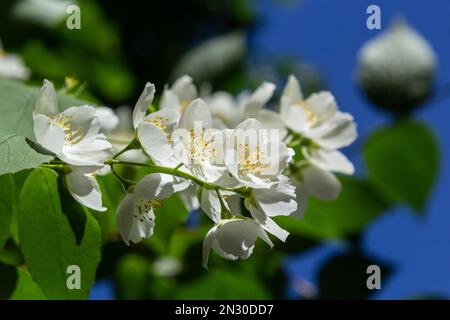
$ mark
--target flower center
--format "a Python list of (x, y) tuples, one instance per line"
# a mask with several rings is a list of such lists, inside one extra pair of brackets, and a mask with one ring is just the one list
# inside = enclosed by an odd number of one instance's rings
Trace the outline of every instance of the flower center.
[(79, 127), (74, 130), (72, 129), (72, 125), (69, 121), (74, 117), (72, 116), (64, 116), (61, 114), (56, 114), (58, 115), (54, 115), (50, 116), (50, 120), (51, 118), (53, 125), (57, 124), (63, 128), (65, 136), (64, 138), (65, 142), (65, 145), (73, 145), (79, 142), (83, 139), (85, 133), (81, 132), (81, 128)]
[(148, 212), (153, 209), (157, 209), (161, 207), (161, 201), (157, 199), (148, 200), (140, 199), (136, 205), (137, 211), (134, 212), (134, 218), (139, 219), (139, 221), (144, 222), (144, 219), (148, 221), (153, 222), (153, 217), (147, 215)]
[(264, 169), (269, 167), (267, 159), (262, 151), (261, 151), (259, 146), (253, 149), (250, 148), (248, 143), (244, 144), (239, 144), (239, 171), (252, 174), (259, 174)]
[(217, 155), (217, 151), (214, 145), (215, 138), (206, 130), (203, 127), (202, 130), (198, 132), (194, 131), (194, 129), (190, 129), (190, 138), (187, 143), (187, 148), (190, 159), (193, 160), (194, 163), (203, 162), (212, 158)]
[(304, 111), (306, 115), (306, 119), (307, 123), (311, 126), (313, 126), (318, 123), (318, 122), (320, 119), (319, 115), (313, 112), (311, 107), (310, 104), (305, 101), (302, 102), (295, 105), (303, 108)]
[(146, 119), (145, 121), (157, 127), (163, 131), (166, 136), (167, 142), (170, 143), (171, 143), (171, 138), (166, 129), (167, 128), (166, 123), (168, 120), (167, 118), (160, 116), (156, 116), (150, 119)]

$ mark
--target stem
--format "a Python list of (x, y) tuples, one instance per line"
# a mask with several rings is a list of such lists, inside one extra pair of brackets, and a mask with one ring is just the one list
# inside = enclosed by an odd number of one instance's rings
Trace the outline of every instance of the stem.
[(231, 215), (229, 211), (228, 210), (223, 198), (222, 197), (219, 189), (217, 189), (215, 190), (219, 200), (221, 207), (221, 215), (225, 216), (225, 218), (231, 218)]
[(140, 145), (139, 141), (137, 139), (133, 139), (129, 144), (116, 154), (113, 157), (113, 159), (117, 159), (117, 157), (118, 157), (127, 151), (135, 149), (139, 149)]
[(115, 170), (113, 166), (111, 166), (111, 171), (114, 176), (120, 181), (122, 185), (126, 192), (126, 189), (127, 191), (129, 187), (135, 184), (133, 181), (126, 179), (120, 176)]
[(157, 165), (153, 164), (143, 163), (139, 163), (128, 161), (122, 161), (112, 159), (104, 162), (112, 167), (117, 164), (126, 165), (146, 167), (154, 170), (155, 173), (162, 173), (187, 179), (194, 181), (195, 183), (208, 189), (214, 190), (218, 190), (220, 189), (234, 192), (245, 198), (249, 195), (249, 191), (245, 188), (235, 188), (221, 187), (211, 183), (206, 182), (188, 173), (179, 170), (180, 164), (175, 168), (171, 168)]

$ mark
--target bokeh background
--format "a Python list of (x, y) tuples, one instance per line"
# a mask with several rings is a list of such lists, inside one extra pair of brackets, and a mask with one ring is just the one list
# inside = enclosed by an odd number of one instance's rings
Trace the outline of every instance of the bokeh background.
[[(253, 256), (247, 261), (228, 262), (213, 256), (209, 272), (201, 268), (201, 241), (209, 225), (198, 212), (188, 213), (181, 209), (179, 199), (172, 200), (159, 212), (155, 236), (130, 249), (119, 240), (114, 224), (114, 209), (120, 196), (114, 179), (105, 177), (101, 182), (111, 209), (106, 218), (96, 214), (103, 229), (103, 257), (91, 295), (92, 299), (195, 298), (287, 298), (291, 299), (340, 298), (371, 299), (450, 298), (450, 196), (450, 140), (449, 111), (450, 93), (450, 2), (443, 0), (380, 0), (375, 2), (362, 0), (260, 0), (209, 0), (159, 1), (148, 6), (136, 4), (124, 6), (122, 1), (76, 1), (81, 9), (81, 30), (68, 30), (65, 26), (65, 2), (60, 20), (61, 7), (52, 11), (36, 4), (53, 1), (20, 1), (2, 0), (0, 4), (0, 35), (5, 51), (19, 54), (33, 73), (28, 83), (39, 85), (44, 77), (62, 86), (67, 75), (75, 77), (83, 89), (78, 92), (81, 98), (114, 108), (124, 105), (133, 105), (146, 81), (155, 82), (158, 91), (184, 73), (189, 73), (200, 86), (208, 81), (214, 90), (226, 90), (236, 93), (246, 88), (252, 89), (265, 80), (276, 83), (280, 91), (289, 74), (297, 74), (306, 92), (327, 88), (333, 92), (342, 110), (353, 114), (358, 125), (359, 138), (356, 143), (344, 151), (356, 165), (356, 178), (340, 177), (344, 187), (341, 197), (334, 203), (312, 201), (304, 221), (279, 221), (292, 233), (285, 244), (278, 242), (272, 251), (258, 242)], [(398, 16), (405, 17), (409, 24), (430, 43), (438, 60), (433, 91), (428, 100), (402, 116), (376, 107), (366, 96), (357, 83), (358, 51), (365, 42), (383, 33)], [(366, 288), (366, 267), (371, 264), (380, 265), (382, 272), (382, 289), (370, 291)], [(376, 3), (381, 9), (381, 30), (368, 30), (366, 7)], [(5, 250), (14, 251), (14, 243), (8, 243)]]

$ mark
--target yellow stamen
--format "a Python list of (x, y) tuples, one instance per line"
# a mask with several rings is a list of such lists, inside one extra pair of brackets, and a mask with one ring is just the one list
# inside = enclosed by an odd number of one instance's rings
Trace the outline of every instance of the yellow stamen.
[(239, 144), (239, 171), (252, 174), (259, 174), (264, 169), (269, 168), (269, 163), (263, 153), (258, 146), (252, 150), (250, 148), (248, 143), (244, 144)]
[(149, 211), (153, 209), (157, 209), (161, 207), (161, 201), (157, 199), (147, 200), (142, 199), (140, 200), (139, 200), (136, 206), (137, 209), (137, 213), (135, 210), (134, 217), (137, 219), (139, 219), (139, 221), (144, 222), (144, 220), (149, 220), (147, 221), (153, 222), (153, 218), (147, 215), (146, 215)]
[(49, 117), (54, 125), (56, 124), (62, 127), (64, 131), (65, 135), (65, 145), (73, 145), (79, 142), (83, 139), (84, 135), (84, 134), (85, 133), (81, 132), (81, 128), (79, 127), (74, 130), (72, 130), (72, 125), (70, 122), (73, 117), (74, 116), (64, 116), (61, 114), (56, 114)]

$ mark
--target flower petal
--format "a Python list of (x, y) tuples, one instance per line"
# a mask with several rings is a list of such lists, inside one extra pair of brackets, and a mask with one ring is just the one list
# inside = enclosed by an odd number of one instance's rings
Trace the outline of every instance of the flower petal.
[(95, 178), (91, 173), (95, 172), (95, 169), (75, 167), (71, 166), (72, 171), (65, 176), (68, 189), (73, 198), (83, 205), (91, 209), (98, 211), (106, 211), (106, 208), (102, 206), (102, 194), (99, 186)]
[(110, 133), (114, 130), (116, 129), (119, 124), (119, 118), (114, 112), (112, 109), (104, 106), (100, 106), (95, 109), (96, 113), (96, 116), (99, 120), (102, 132)]
[(297, 210), (297, 206), (296, 197), (295, 187), (286, 179), (281, 182), (274, 185), (270, 188), (256, 188), (252, 190), (252, 195), (258, 207), (263, 211), (265, 215), (272, 217), (273, 216), (283, 215), (285, 216), (289, 215)]
[(176, 186), (179, 187), (183, 184), (187, 189), (188, 184), (185, 180), (181, 180), (177, 179), (171, 175), (158, 173), (151, 173), (139, 180), (135, 187), (135, 193), (138, 198), (149, 199), (159, 199), (159, 200), (167, 198), (174, 194), (176, 190), (180, 192), (182, 188), (178, 188), (175, 190)]
[(261, 109), (271, 98), (276, 87), (273, 83), (268, 82), (264, 82), (257, 88), (251, 96), (246, 99), (242, 107), (242, 117), (245, 118), (255, 117)]
[(163, 161), (168, 158), (172, 156), (173, 152), (172, 147), (169, 143), (168, 139), (168, 135), (164, 131), (159, 128), (148, 122), (144, 122), (139, 125), (138, 130), (138, 138), (144, 151), (153, 159), (157, 161)]
[(297, 79), (294, 75), (290, 75), (288, 79), (287, 83), (283, 91), (282, 96), (290, 98), (293, 103), (301, 102), (303, 100), (303, 96), (302, 92), (301, 87)]
[(338, 112), (335, 116), (326, 123), (316, 128), (312, 128), (308, 133), (307, 131), (307, 136), (313, 139), (317, 143), (321, 146), (327, 149), (336, 149), (348, 146), (356, 140), (357, 136), (356, 124), (353, 120), (353, 118), (350, 114)]
[(306, 159), (313, 164), (320, 167), (325, 170), (346, 174), (350, 175), (354, 173), (354, 167), (353, 165), (344, 154), (339, 151), (335, 150), (315, 149), (310, 150), (306, 147), (302, 148), (302, 152)]
[(171, 88), (171, 89), (175, 94), (178, 98), (179, 102), (182, 103), (190, 102), (197, 98), (198, 96), (197, 90), (193, 82), (193, 80), (190, 76), (186, 75), (184, 75), (177, 79), (173, 84)]
[(334, 174), (330, 172), (313, 165), (311, 165), (302, 170), (301, 174), (302, 174), (304, 190), (309, 194), (323, 200), (334, 200), (338, 197), (341, 190), (341, 184)]
[(208, 106), (204, 100), (200, 99), (196, 99), (190, 103), (186, 108), (182, 114), (179, 123), (178, 127), (189, 130), (193, 129), (210, 128), (212, 127), (212, 120), (211, 113)]
[(296, 132), (303, 132), (306, 127), (307, 121), (307, 115), (304, 108), (300, 105), (294, 104), (290, 98), (286, 97), (281, 97), (280, 113), (281, 117), (288, 128)]
[(220, 226), (216, 225), (210, 229), (206, 235), (203, 242), (203, 254), (202, 263), (203, 267), (207, 269), (208, 259), (209, 261), (209, 254), (214, 242), (216, 237), (217, 231), (219, 227)]
[(56, 93), (53, 85), (49, 80), (44, 80), (43, 86), (41, 88), (38, 94), (34, 108), (34, 112), (37, 114), (52, 115), (58, 113), (58, 107)]
[(221, 215), (222, 209), (220, 201), (218, 196), (215, 190), (208, 189), (204, 188), (202, 188), (200, 192), (201, 196), (200, 203), (201, 209), (207, 214), (210, 219), (217, 223), (221, 220)]
[(147, 110), (149, 106), (153, 101), (155, 92), (155, 86), (152, 84), (148, 82), (149, 83), (146, 83), (145, 87), (134, 108), (133, 113), (133, 125), (135, 129), (139, 126), (139, 124), (143, 122), (147, 112)]
[(47, 149), (57, 154), (61, 153), (63, 149), (65, 139), (65, 135), (64, 130), (58, 123), (54, 123), (50, 118), (43, 114), (34, 114), (34, 134), (37, 142)]

